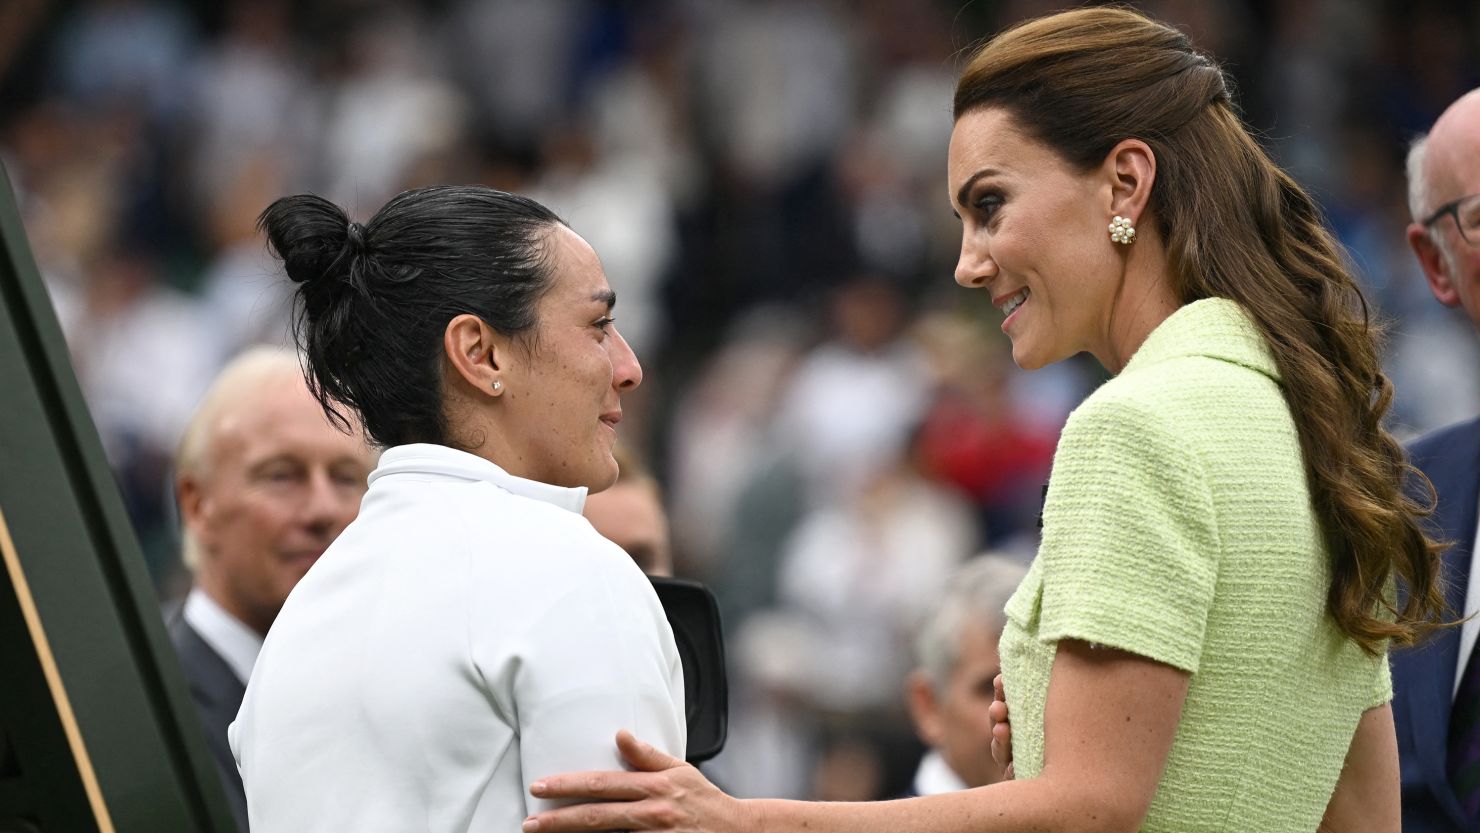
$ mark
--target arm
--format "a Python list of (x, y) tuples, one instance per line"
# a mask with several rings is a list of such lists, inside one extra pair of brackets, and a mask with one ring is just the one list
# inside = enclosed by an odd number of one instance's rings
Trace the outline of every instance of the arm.
[(1353, 737), (1343, 768), (1317, 833), (1398, 833), (1401, 826), (1400, 801), (1400, 779), (1394, 721), (1390, 703), (1363, 712)]
[[(559, 587), (539, 588), (539, 599), (514, 623), (505, 612), (491, 610), (480, 630), (497, 638), (479, 639), (475, 631), (473, 649), (481, 669), (499, 669), (491, 687), (503, 701), (499, 706), (516, 727), (520, 768), (526, 789), (537, 778), (572, 769), (619, 768), (623, 763), (609, 740), (622, 727), (641, 732), (659, 748), (682, 757), (686, 739), (681, 665), (661, 607), (651, 587), (624, 552), (591, 534), (575, 541), (555, 540), (543, 556), (560, 559), (571, 577)], [(478, 655), (483, 645), (496, 647), (498, 653), (485, 657)], [(529, 801), (530, 812), (546, 808), (545, 801)]]
[(1046, 712), (1046, 764), (1040, 777), (955, 793), (888, 802), (836, 803), (733, 799), (712, 786), (693, 768), (644, 748), (625, 734), (618, 740), (627, 759), (644, 773), (575, 773), (541, 780), (535, 793), (547, 798), (594, 798), (628, 803), (594, 804), (540, 813), (525, 824), (526, 833), (623, 829), (726, 833), (779, 833), (805, 830), (809, 833), (878, 833), (904, 831), (939, 833), (1015, 833), (1019, 831), (1083, 831), (1087, 833), (1130, 833), (1140, 828), (1170, 751), (1190, 678), (1184, 671), (1120, 651), (1092, 648), (1082, 641), (1061, 641), (1053, 666)]

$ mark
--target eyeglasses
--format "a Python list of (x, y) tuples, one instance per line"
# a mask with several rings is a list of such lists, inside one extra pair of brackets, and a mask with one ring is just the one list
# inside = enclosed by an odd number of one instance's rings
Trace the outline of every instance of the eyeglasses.
[(1459, 231), (1464, 240), (1471, 245), (1480, 245), (1480, 192), (1458, 198), (1440, 207), (1421, 223), (1425, 227), (1430, 227), (1447, 215), (1452, 215)]

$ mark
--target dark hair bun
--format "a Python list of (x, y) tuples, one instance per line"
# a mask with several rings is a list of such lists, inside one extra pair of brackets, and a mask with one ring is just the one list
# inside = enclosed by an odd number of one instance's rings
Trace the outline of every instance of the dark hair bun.
[(338, 282), (345, 276), (353, 256), (364, 249), (363, 228), (356, 228), (352, 234), (351, 225), (345, 212), (332, 202), (314, 195), (297, 195), (278, 199), (263, 212), (258, 221), (259, 228), (265, 231), (272, 249), (282, 259), (288, 277), (299, 284), (317, 281)]
[(521, 338), (537, 325), (537, 303), (550, 283), (545, 238), (560, 218), (535, 201), (482, 186), (438, 186), (404, 192), (388, 202), (364, 225), (350, 222), (343, 209), (320, 197), (302, 194), (277, 199), (258, 221), (297, 287), (293, 334), (311, 369), (310, 387), (332, 421), (344, 428), (350, 422), (339, 406), (356, 412), (373, 441), (386, 446), (415, 442), (459, 444), (444, 415), (440, 378), (446, 324), (457, 315), (470, 312), (504, 335)]

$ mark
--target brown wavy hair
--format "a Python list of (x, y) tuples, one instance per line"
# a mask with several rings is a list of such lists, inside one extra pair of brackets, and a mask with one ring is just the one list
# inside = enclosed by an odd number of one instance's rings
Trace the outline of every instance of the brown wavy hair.
[[(954, 99), (954, 118), (984, 107), (1003, 108), (1021, 128), (1081, 171), (1093, 170), (1122, 139), (1137, 138), (1149, 144), (1158, 164), (1149, 204), (1167, 248), (1174, 292), (1183, 304), (1211, 296), (1235, 300), (1251, 316), (1273, 352), (1299, 437), (1311, 497), (1333, 562), (1327, 607), (1341, 628), (1367, 651), (1377, 654), (1385, 641), (1409, 645), (1436, 625), (1446, 608), (1439, 575), (1441, 545), (1427, 537), (1420, 519), (1432, 511), (1433, 489), (1406, 461), (1401, 447), (1381, 424), (1394, 392), (1379, 363), (1380, 330), (1311, 197), (1269, 158), (1236, 113), (1225, 73), (1178, 30), (1119, 7), (1070, 11), (1024, 22), (999, 34), (974, 53), (959, 79)], [(1405, 476), (1428, 488), (1428, 507), (1403, 492)], [(1396, 576), (1406, 588), (1401, 603), (1390, 593)]]

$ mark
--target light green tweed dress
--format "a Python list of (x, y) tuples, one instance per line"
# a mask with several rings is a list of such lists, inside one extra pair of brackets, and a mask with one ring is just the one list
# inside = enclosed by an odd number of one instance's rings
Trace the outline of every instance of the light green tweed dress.
[(1044, 763), (1044, 708), (1057, 640), (1070, 638), (1118, 648), (1191, 672), (1190, 688), (1167, 765), (1143, 831), (1315, 832), (1328, 803), (1361, 712), (1392, 698), (1386, 659), (1370, 657), (1342, 634), (1324, 610), (1331, 569), (1308, 494), (1298, 440), (1272, 357), (1257, 330), (1235, 302), (1211, 298), (1182, 307), (1153, 332), (1120, 374), (1097, 390), (1071, 415), (1057, 448), (1045, 506), (1042, 544), (1031, 570), (1006, 607), (1008, 621), (999, 647), (1011, 716), (1017, 778), (1036, 777)]

